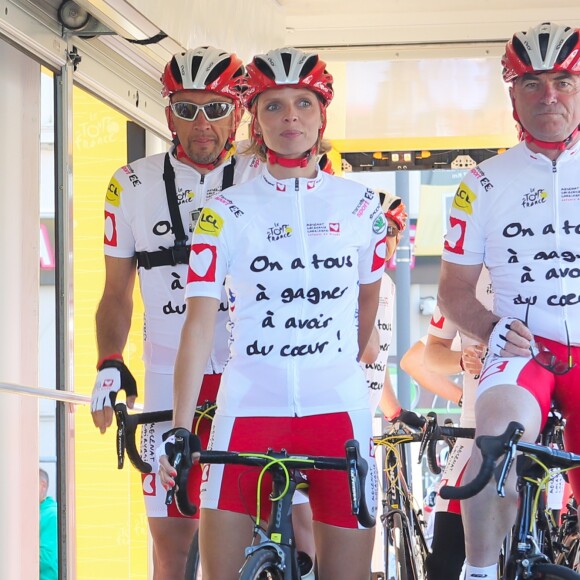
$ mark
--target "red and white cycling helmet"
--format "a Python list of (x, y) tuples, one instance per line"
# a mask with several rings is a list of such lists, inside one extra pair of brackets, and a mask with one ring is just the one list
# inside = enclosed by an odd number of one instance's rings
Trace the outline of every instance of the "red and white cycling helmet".
[[(319, 139), (322, 138), (326, 124), (326, 108), (330, 103), (333, 97), (333, 76), (326, 71), (326, 63), (320, 59), (316, 53), (308, 53), (295, 48), (282, 48), (273, 50), (265, 54), (256, 55), (248, 65), (242, 98), (245, 105), (249, 110), (253, 109), (257, 97), (267, 90), (285, 88), (304, 88), (312, 91), (317, 95), (320, 102), (322, 117), (322, 125), (319, 132)], [(302, 167), (306, 166), (310, 158), (317, 153), (318, 143), (300, 159), (287, 159), (279, 157), (272, 150), (267, 149), (268, 160), (272, 163), (278, 163), (287, 167)], [(255, 130), (255, 115), (251, 127), (252, 136), (258, 142), (263, 144), (263, 140)]]
[(550, 23), (543, 23), (523, 32), (515, 33), (506, 46), (506, 50), (502, 60), (504, 81), (508, 82), (527, 73), (554, 71), (565, 71), (575, 74), (580, 74), (580, 37), (579, 30), (566, 26)]
[[(572, 74), (580, 74), (580, 30), (570, 27), (547, 22), (536, 26), (525, 32), (516, 33), (507, 44), (505, 53), (502, 59), (503, 71), (503, 78), (507, 83), (528, 73), (535, 73), (563, 71)], [(520, 139), (535, 143), (545, 149), (565, 150), (568, 145), (579, 133), (578, 126), (564, 141), (543, 141), (535, 138), (522, 124), (514, 104), (513, 115), (518, 124)]]
[(187, 158), (191, 162), (200, 167), (212, 169), (231, 153), (243, 107), (240, 96), (240, 79), (244, 78), (245, 69), (241, 59), (234, 54), (209, 46), (188, 50), (182, 53), (175, 54), (166, 66), (160, 79), (163, 86), (161, 95), (168, 97), (180, 91), (189, 90), (198, 90), (210, 92), (230, 98), (233, 102), (235, 107), (235, 121), (230, 134), (224, 145), (223, 149), (216, 159), (211, 163), (203, 164), (193, 162), (179, 142), (176, 133), (173, 134), (178, 159)]
[(284, 48), (273, 50), (261, 55), (256, 55), (247, 67), (247, 83), (243, 98), (245, 106), (249, 109), (257, 96), (266, 90), (287, 87), (305, 88), (316, 92), (324, 107), (328, 106), (333, 98), (332, 77), (326, 70), (326, 64), (314, 53), (308, 53), (295, 48)]
[(385, 213), (386, 217), (392, 219), (397, 225), (399, 231), (403, 231), (407, 227), (408, 215), (406, 211), (406, 207), (401, 198), (389, 192), (381, 190), (378, 190), (379, 197), (382, 208)]
[(234, 54), (213, 47), (207, 46), (189, 50), (175, 55), (165, 67), (161, 80), (163, 87), (162, 96), (169, 96), (176, 92), (184, 90), (203, 90), (226, 96), (232, 99), (235, 103), (239, 102), (239, 90), (236, 85), (238, 80), (244, 76), (245, 70), (242, 61)]

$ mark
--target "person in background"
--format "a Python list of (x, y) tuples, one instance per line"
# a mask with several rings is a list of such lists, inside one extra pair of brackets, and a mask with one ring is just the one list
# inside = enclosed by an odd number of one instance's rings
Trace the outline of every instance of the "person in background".
[[(378, 407), (388, 419), (393, 418), (401, 412), (391, 381), (388, 366), (389, 350), (393, 335), (393, 323), (395, 303), (395, 286), (391, 277), (385, 270), (382, 277), (376, 321), (368, 344), (361, 357), (361, 363), (364, 363), (365, 375), (369, 389), (370, 408), (373, 417)], [(387, 192), (378, 191), (380, 202), (387, 221), (386, 240), (386, 254), (385, 267), (394, 254), (399, 243), (402, 231), (406, 228), (408, 216), (404, 204), (400, 198)]]
[[(234, 54), (207, 45), (176, 54), (166, 66), (161, 77), (162, 93), (168, 100), (166, 115), (168, 126), (174, 138), (174, 145), (169, 152), (146, 157), (123, 167), (113, 175), (106, 194), (104, 251), (106, 276), (104, 291), (96, 313), (96, 330), (98, 350), (97, 377), (93, 391), (91, 408), (94, 424), (103, 434), (111, 424), (115, 399), (120, 388), (126, 390), (128, 407), (132, 408), (137, 392), (135, 380), (122, 358), (131, 324), (134, 285), (137, 273), (144, 306), (143, 355), (145, 368), (144, 411), (171, 410), (173, 402), (173, 370), (185, 309), (185, 292), (191, 235), (206, 202), (225, 189), (260, 173), (262, 164), (253, 156), (237, 155), (234, 139), (243, 111), (237, 83), (245, 71), (242, 61)], [(154, 471), (143, 475), (143, 491), (153, 544), (154, 580), (172, 580), (183, 577), (189, 547), (198, 523), (198, 514), (192, 518), (183, 517), (173, 505), (165, 506), (165, 492)], [(228, 358), (227, 299), (223, 290), (210, 354), (198, 403), (216, 400), (221, 374)], [(142, 427), (141, 453), (145, 461), (154, 465), (155, 451), (170, 423), (158, 422)], [(193, 502), (198, 498), (202, 470), (195, 468), (190, 471), (189, 492)], [(205, 443), (209, 437), (210, 421), (204, 420), (199, 423), (199, 433)]]
[[(426, 346), (428, 339), (428, 334), (413, 344), (402, 356), (400, 362), (400, 368), (406, 373), (416, 382), (419, 387), (436, 395), (448, 401), (459, 404), (461, 400), (462, 392), (462, 388), (449, 378), (454, 372), (444, 373), (434, 372), (427, 367), (424, 360)], [(459, 341), (451, 347), (453, 351), (459, 354)]]
[(39, 551), (39, 580), (58, 580), (58, 514), (57, 503), (52, 497), (47, 495), (49, 486), (49, 477), (47, 472), (43, 469), (39, 468)]
[[(462, 393), (459, 403), (461, 408), (460, 427), (475, 428), (475, 404), (478, 381), (486, 351), (486, 346), (462, 333), (452, 321), (444, 317), (437, 306), (430, 322), (427, 342), (424, 355), (424, 364), (428, 371), (445, 375), (463, 373), (462, 384)], [(432, 549), (426, 563), (429, 580), (458, 580), (465, 561), (465, 541), (460, 502), (456, 500), (444, 500), (437, 494), (435, 503)], [(473, 439), (458, 438), (450, 453), (439, 485), (460, 485), (473, 445)], [(489, 310), (493, 311), (493, 293), (488, 270), (483, 268), (476, 289), (477, 299)], [(453, 350), (452, 345), (459, 337), (461, 350)]]

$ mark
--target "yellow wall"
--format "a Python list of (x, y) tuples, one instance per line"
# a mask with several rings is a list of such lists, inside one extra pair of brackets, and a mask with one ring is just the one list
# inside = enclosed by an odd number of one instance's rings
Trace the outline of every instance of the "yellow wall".
[[(88, 407), (82, 407), (76, 413), (76, 505), (77, 578), (84, 580), (138, 580), (147, 578), (147, 526), (138, 472), (127, 462), (123, 470), (116, 470), (115, 427), (102, 436), (93, 425)], [(90, 95), (75, 87), (73, 97), (74, 127), (74, 335), (75, 392), (90, 395), (95, 378), (96, 350), (94, 314), (103, 289), (104, 277), (103, 238), (103, 215), (104, 196), (109, 179), (115, 170), (126, 163), (126, 118)], [(124, 355), (125, 361), (136, 377), (139, 386), (143, 384), (141, 336), (142, 307), (140, 298), (136, 295), (134, 318), (131, 334)]]

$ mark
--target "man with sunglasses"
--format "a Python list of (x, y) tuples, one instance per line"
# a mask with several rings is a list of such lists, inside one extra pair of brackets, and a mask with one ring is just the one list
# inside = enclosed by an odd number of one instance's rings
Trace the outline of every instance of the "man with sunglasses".
[[(525, 440), (534, 442), (544, 422), (553, 398), (566, 419), (565, 444), (570, 451), (580, 452), (580, 365), (580, 278), (578, 274), (580, 219), (580, 30), (544, 22), (526, 32), (516, 33), (507, 44), (502, 63), (504, 80), (509, 83), (514, 116), (521, 129), (521, 142), (502, 155), (488, 160), (468, 173), (457, 192), (451, 209), (444, 250), (439, 291), (440, 309), (466, 333), (489, 347), (477, 392), (476, 419), (478, 435), (502, 433), (512, 419), (525, 426)], [(466, 579), (495, 579), (499, 549), (515, 518), (515, 471), (507, 498), (499, 498), (491, 482), (482, 493), (462, 503), (466, 540)], [(476, 284), (484, 261), (489, 270), (495, 294), (493, 313), (486, 310), (475, 297)], [(472, 479), (482, 463), (479, 451), (475, 446), (463, 482)], [(580, 471), (568, 472), (575, 496), (580, 498)]]
[[(169, 152), (140, 159), (118, 170), (109, 184), (105, 207), (105, 286), (96, 317), (99, 358), (91, 408), (94, 423), (103, 434), (111, 424), (116, 395), (120, 389), (126, 390), (128, 407), (133, 406), (137, 393), (135, 381), (122, 356), (131, 324), (133, 286), (138, 271), (144, 308), (145, 411), (167, 410), (173, 407), (173, 370), (185, 309), (184, 298), (191, 233), (206, 202), (227, 187), (254, 177), (262, 170), (260, 164), (253, 156), (235, 155), (234, 139), (242, 114), (238, 85), (245, 71), (241, 61), (236, 55), (211, 47), (202, 47), (173, 56), (162, 74), (163, 95), (170, 100), (166, 109), (167, 122), (175, 143)], [(161, 580), (183, 578), (188, 549), (199, 520), (182, 517), (173, 505), (165, 506), (165, 492), (154, 469), (152, 474), (143, 475), (143, 490), (153, 543), (154, 579)], [(215, 401), (221, 375), (228, 356), (226, 322), (228, 317), (225, 291), (215, 329), (215, 340), (199, 400)], [(161, 435), (171, 427), (171, 421), (143, 426), (141, 448), (143, 458), (151, 464), (154, 460), (154, 451), (161, 443)], [(192, 469), (189, 484), (191, 500), (198, 498), (201, 469)], [(209, 435), (209, 421), (202, 421), (199, 434), (206, 442)], [(235, 214), (238, 209), (232, 205), (229, 210)]]

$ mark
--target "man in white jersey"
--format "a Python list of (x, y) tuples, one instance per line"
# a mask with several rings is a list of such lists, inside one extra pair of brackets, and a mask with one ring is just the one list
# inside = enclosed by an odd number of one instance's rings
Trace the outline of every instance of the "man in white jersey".
[[(580, 30), (544, 22), (526, 32), (516, 33), (505, 47), (503, 78), (509, 83), (514, 116), (522, 128), (522, 142), (501, 155), (488, 160), (468, 173), (457, 192), (450, 213), (439, 286), (439, 304), (444, 315), (455, 321), (463, 332), (488, 345), (488, 354), (481, 374), (476, 403), (477, 434), (499, 434), (512, 419), (524, 425), (526, 441), (534, 441), (549, 411), (551, 399), (555, 400), (567, 421), (565, 443), (569, 451), (580, 452), (580, 407), (578, 383), (580, 352), (580, 281), (577, 268), (580, 215), (580, 149), (579, 140), (580, 108)], [(498, 498), (493, 482), (472, 499), (463, 502), (462, 508), (466, 537), (467, 579), (496, 578), (498, 552), (515, 516), (515, 475), (513, 471), (506, 498)], [(483, 262), (489, 270), (495, 295), (493, 314), (477, 300), (475, 290)], [(470, 481), (479, 469), (482, 457), (475, 446), (463, 480)], [(580, 472), (569, 474), (575, 495), (580, 494)]]
[[(261, 167), (256, 157), (235, 155), (234, 138), (243, 110), (235, 84), (245, 72), (238, 56), (212, 47), (203, 47), (174, 55), (162, 74), (163, 95), (169, 99), (165, 114), (176, 144), (168, 154), (153, 155), (121, 168), (113, 175), (106, 195), (105, 212), (105, 286), (96, 317), (99, 356), (98, 373), (92, 397), (92, 414), (95, 425), (103, 434), (111, 424), (115, 399), (120, 388), (126, 390), (128, 406), (132, 407), (137, 394), (135, 382), (122, 357), (131, 322), (133, 282), (138, 271), (145, 312), (144, 321), (145, 411), (171, 410), (173, 403), (173, 370), (185, 309), (184, 293), (191, 236), (199, 215), (206, 202), (228, 187), (259, 174)], [(183, 577), (189, 544), (197, 527), (197, 519), (183, 518), (174, 506), (165, 506), (165, 491), (159, 483), (155, 468), (151, 474), (143, 475), (143, 490), (153, 543), (154, 580), (172, 580)], [(215, 338), (199, 401), (215, 401), (222, 371), (227, 360), (227, 301), (224, 291), (215, 328)], [(155, 448), (161, 443), (161, 435), (171, 427), (171, 422), (143, 425), (141, 450), (144, 460), (153, 464)], [(199, 494), (200, 469), (192, 469), (189, 488), (194, 502)], [(207, 440), (209, 425), (199, 435)]]
[[(460, 331), (455, 323), (442, 315), (437, 305), (430, 322), (424, 356), (425, 366), (429, 371), (444, 375), (456, 374), (463, 371), (460, 426), (467, 428), (475, 428), (475, 405), (476, 391), (486, 347)], [(433, 540), (430, 553), (426, 563), (429, 580), (458, 580), (464, 563), (465, 555), (463, 526), (461, 517), (460, 502), (456, 500), (445, 500), (437, 494), (434, 511)], [(471, 454), (473, 439), (458, 438), (450, 453), (439, 485), (460, 485), (467, 462)], [(481, 273), (476, 289), (476, 297), (489, 311), (493, 310), (493, 294), (488, 271), (484, 268)], [(453, 350), (452, 345), (460, 337), (460, 350)]]

